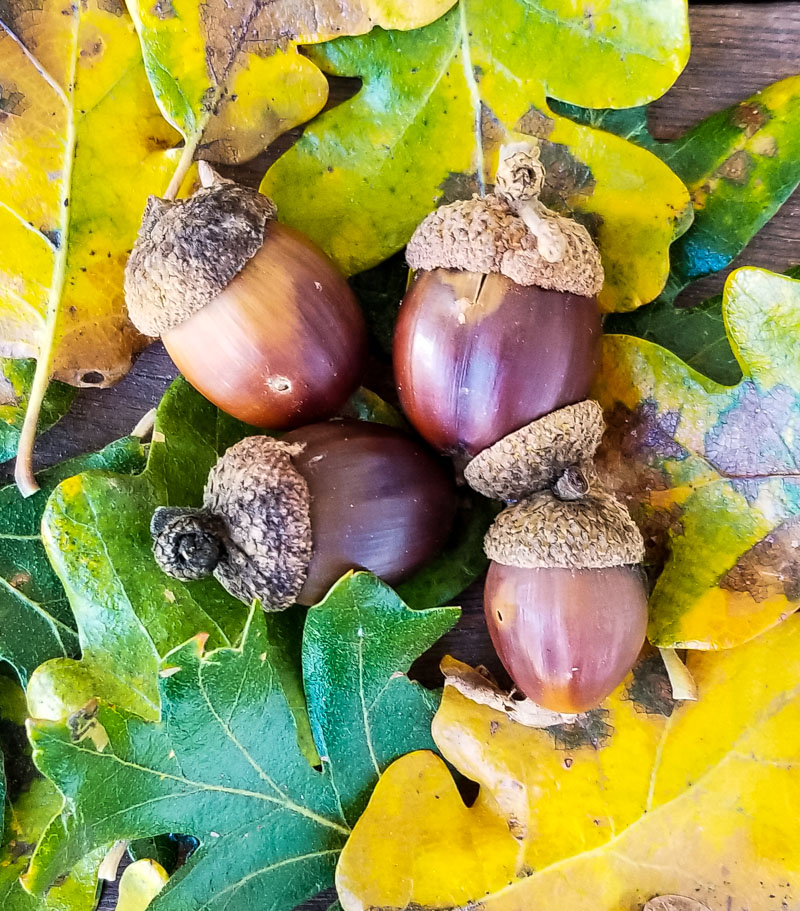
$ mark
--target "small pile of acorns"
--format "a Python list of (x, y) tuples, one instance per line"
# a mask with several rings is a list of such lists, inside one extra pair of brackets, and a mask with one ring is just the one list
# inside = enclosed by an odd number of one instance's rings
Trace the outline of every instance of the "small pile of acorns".
[[(604, 430), (601, 407), (587, 399), (597, 366), (602, 323), (596, 299), (604, 280), (598, 251), (584, 227), (545, 208), (538, 199), (545, 176), (535, 145), (506, 146), (501, 152), (494, 193), (439, 208), (424, 219), (408, 245), (407, 260), (415, 276), (399, 311), (393, 361), (400, 404), (419, 434), (452, 462), (474, 491), (507, 503), (484, 539), (490, 562), (484, 601), (488, 627), (499, 656), (520, 691), (547, 709), (573, 714), (595, 707), (624, 679), (644, 643), (648, 605), (641, 571), (643, 541), (628, 512), (599, 482), (592, 461)], [(209, 475), (202, 509), (159, 507), (152, 519), (155, 558), (166, 573), (186, 581), (214, 575), (229, 592), (247, 603), (258, 598), (266, 611), (315, 602), (349, 569), (368, 569), (392, 585), (408, 577), (435, 555), (449, 538), (457, 499), (452, 467), (400, 430), (373, 423), (333, 419), (360, 382), (366, 359), (367, 335), (360, 309), (347, 283), (328, 258), (303, 235), (277, 222), (274, 204), (257, 192), (222, 179), (203, 165), (203, 187), (186, 201), (150, 200), (125, 278), (130, 318), (144, 334), (159, 336), (185, 377), (216, 406), (248, 423), (286, 434), (249, 436), (225, 452)]]

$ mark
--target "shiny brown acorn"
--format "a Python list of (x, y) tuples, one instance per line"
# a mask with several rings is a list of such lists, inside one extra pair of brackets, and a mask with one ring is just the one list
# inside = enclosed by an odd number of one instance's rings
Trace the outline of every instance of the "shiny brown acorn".
[(464, 478), (477, 492), (512, 504), (497, 519), (484, 540), (490, 563), (484, 595), (486, 620), (498, 655), (518, 688), (535, 702), (554, 711), (577, 714), (596, 705), (616, 687), (631, 668), (644, 642), (648, 604), (638, 564), (643, 548), (641, 537), (626, 509), (600, 487), (591, 462), (604, 430), (601, 408), (587, 398), (597, 367), (601, 325), (597, 299), (604, 279), (599, 254), (585, 227), (546, 209), (538, 200), (545, 176), (536, 148), (517, 145), (503, 149), (494, 193), (441, 207), (423, 221), (409, 244), (406, 257), (416, 276), (401, 306), (394, 343), (396, 387), (405, 412), (423, 437), (464, 465)]
[(554, 410), (587, 398), (597, 367), (602, 325), (596, 296), (602, 286), (603, 274), (598, 252), (584, 227), (547, 211), (537, 200), (545, 175), (537, 158), (509, 155), (499, 170), (495, 193), (442, 207), (426, 217), (413, 236), (405, 254), (416, 275), (401, 305), (394, 340), (395, 379), (402, 408), (421, 435), (441, 451), (458, 456), (473, 456), (509, 433)]
[(219, 178), (204, 162), (200, 162), (205, 186), (187, 200), (169, 201), (151, 197), (126, 270), (126, 300), (131, 320), (144, 335), (160, 336), (174, 363), (196, 389), (225, 412), (255, 426), (286, 429), (335, 415), (359, 383), (366, 358), (367, 336), (362, 313), (350, 287), (329, 258), (302, 234), (276, 221), (274, 204), (259, 192)]
[(336, 420), (296, 429), (279, 440), (266, 436), (248, 437), (227, 450), (211, 471), (205, 488), (203, 509), (158, 508), (151, 523), (156, 561), (167, 574), (188, 581), (214, 575), (230, 593), (248, 603), (258, 598), (265, 610), (280, 610), (296, 602), (309, 605), (318, 602), (342, 575), (352, 569), (367, 569), (391, 584), (402, 581), (433, 557), (448, 538), (455, 510), (455, 488), (449, 469), (421, 444), (394, 428), (368, 422)]
[(587, 398), (597, 368), (601, 323), (596, 298), (520, 285), (506, 276), (438, 268), (418, 274), (402, 302), (394, 339), (395, 376), (400, 401), (406, 415), (424, 439), (444, 453), (473, 456), (505, 435), (558, 408)]

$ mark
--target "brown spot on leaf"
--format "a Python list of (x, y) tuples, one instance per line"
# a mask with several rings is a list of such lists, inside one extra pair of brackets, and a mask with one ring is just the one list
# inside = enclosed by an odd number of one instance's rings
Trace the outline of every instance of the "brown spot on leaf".
[(31, 573), (24, 571), (20, 571), (11, 576), (8, 583), (15, 589), (20, 589), (29, 582), (31, 581)]
[(637, 710), (645, 714), (669, 717), (672, 713), (676, 704), (672, 696), (672, 688), (663, 661), (657, 652), (645, 658), (636, 664), (633, 670), (633, 678), (627, 690), (627, 698), (634, 703)]
[(156, 2), (151, 9), (151, 14), (162, 20), (167, 20), (176, 17), (176, 13), (171, 0), (156, 0)]
[(80, 51), (80, 56), (85, 59), (90, 59), (99, 56), (103, 50), (104, 44), (100, 38), (91, 42), (88, 42)]
[(6, 119), (10, 116), (21, 116), (30, 106), (23, 93), (18, 90), (16, 84), (12, 82), (0, 83), (0, 122)]
[(494, 113), (485, 103), (481, 102), (480, 113), (480, 127), (481, 135), (484, 147), (502, 144), (506, 137), (506, 133), (504, 128)]
[(480, 186), (477, 174), (471, 173), (451, 172), (439, 186), (442, 193), (437, 205), (446, 205), (459, 200), (471, 199), (473, 195), (480, 192)]
[(27, 857), (31, 856), (35, 847), (35, 843), (30, 843), (23, 840), (14, 840), (9, 843), (8, 848), (11, 855), (12, 861), (16, 861), (23, 857)]
[(775, 136), (768, 134), (763, 134), (754, 138), (750, 145), (750, 149), (756, 154), (765, 157), (775, 157), (778, 153), (778, 144)]
[(597, 462), (601, 476), (630, 510), (643, 535), (646, 548), (645, 564), (653, 577), (659, 573), (668, 555), (669, 537), (682, 533), (682, 506), (658, 496), (672, 486), (662, 464), (665, 459), (681, 460), (689, 454), (674, 438), (680, 418), (678, 412), (659, 412), (654, 401), (645, 401), (632, 410), (619, 403), (606, 417), (607, 430), (598, 453)]
[(743, 102), (733, 110), (731, 118), (734, 125), (743, 131), (748, 138), (752, 136), (759, 130), (771, 119), (771, 115), (764, 107), (759, 104), (751, 102)]
[(724, 590), (748, 593), (757, 604), (780, 595), (792, 602), (800, 600), (800, 517), (795, 517), (784, 522), (763, 539), (744, 553), (733, 567), (721, 579), (719, 585)]
[(121, 0), (97, 0), (98, 8), (119, 18), (125, 14), (125, 8)]
[(566, 145), (545, 141), (541, 142), (541, 160), (546, 170), (546, 179), (541, 198), (548, 207), (563, 213), (571, 213), (570, 203), (577, 197), (590, 197), (594, 192), (596, 182), (590, 169), (572, 155)]
[(750, 172), (753, 166), (753, 160), (750, 154), (746, 150), (742, 149), (735, 152), (719, 167), (715, 173), (719, 176), (729, 181), (743, 186), (747, 181)]
[(555, 725), (542, 729), (552, 737), (556, 749), (568, 751), (574, 751), (583, 747), (587, 747), (597, 750), (603, 747), (613, 732), (613, 728), (606, 722), (609, 715), (606, 709), (596, 708), (578, 717), (574, 722)]
[(500, 723), (493, 719), (490, 723), (490, 735), (496, 734), (500, 727)]
[(531, 106), (528, 110), (518, 121), (515, 127), (516, 131), (545, 140), (551, 133), (554, 127), (555, 123), (554, 119), (546, 114), (535, 106)]

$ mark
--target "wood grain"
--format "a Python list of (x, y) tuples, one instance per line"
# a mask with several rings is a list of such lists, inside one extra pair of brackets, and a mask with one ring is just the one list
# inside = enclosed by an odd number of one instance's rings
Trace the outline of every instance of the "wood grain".
[[(800, 3), (730, 4), (691, 7), (693, 51), (690, 63), (669, 94), (650, 108), (650, 126), (656, 138), (672, 139), (709, 114), (749, 96), (774, 81), (800, 72)], [(40, 440), (38, 448), (39, 466), (103, 445), (130, 430), (144, 412), (156, 404), (176, 371), (158, 343), (142, 354), (130, 375), (113, 389), (88, 391), (80, 396), (70, 415)], [(414, 666), (414, 674), (428, 685), (439, 685), (438, 661), (447, 651), (466, 661), (485, 664), (498, 671), (483, 618), (480, 584), (473, 585), (460, 599), (464, 615), (456, 628)], [(735, 265), (751, 264), (779, 271), (800, 260), (800, 195), (796, 192), (782, 210), (740, 256)], [(256, 186), (268, 163), (296, 140), (299, 130), (282, 138), (271, 151), (239, 171), (238, 178)], [(700, 300), (720, 290), (724, 275), (701, 281), (690, 292), (689, 300)], [(358, 85), (351, 80), (345, 86), (333, 86), (332, 105), (350, 96)], [(330, 905), (333, 893), (325, 893), (306, 905), (305, 909), (322, 909)], [(115, 903), (114, 890), (107, 888), (100, 907), (111, 910)]]

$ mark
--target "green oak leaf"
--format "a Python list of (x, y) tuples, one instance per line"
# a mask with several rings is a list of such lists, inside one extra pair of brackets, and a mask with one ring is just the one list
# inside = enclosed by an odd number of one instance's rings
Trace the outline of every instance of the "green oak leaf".
[(673, 306), (678, 294), (695, 280), (725, 269), (787, 200), (800, 182), (800, 75), (774, 83), (748, 99), (715, 114), (671, 142), (656, 142), (647, 130), (645, 108), (622, 111), (585, 111), (559, 106), (560, 112), (635, 142), (657, 155), (683, 180), (691, 193), (695, 216), (693, 224), (671, 247), (669, 280), (656, 301), (632, 314), (616, 314), (607, 320), (607, 331), (639, 336), (665, 346), (699, 370), (719, 382), (736, 383), (740, 376), (738, 365), (726, 337), (719, 296), (696, 307), (686, 309)]
[(343, 38), (306, 50), (309, 57), (329, 74), (362, 78), (362, 89), (351, 99), (321, 115), (268, 171), (261, 189), (276, 200), (281, 219), (303, 230), (323, 247), (348, 275), (371, 268), (403, 247), (419, 222), (434, 206), (484, 190), (492, 177), (501, 143), (537, 136), (549, 174), (544, 201), (558, 210), (574, 212), (596, 236), (606, 268), (606, 285), (600, 300), (606, 310), (629, 310), (655, 298), (667, 280), (669, 245), (687, 226), (692, 213), (686, 188), (660, 160), (630, 142), (561, 117), (548, 106), (550, 97), (581, 105), (625, 107), (650, 101), (664, 93), (682, 69), (689, 53), (685, 0), (609, 0), (600, 15), (590, 3), (558, 0), (545, 6), (521, 0), (463, 0), (435, 24), (410, 32), (376, 30), (367, 38)]
[(0, 675), (0, 771), (5, 765), (6, 776), (0, 775), (0, 794), (4, 809), (4, 824), (0, 841), (0, 907), (5, 911), (90, 911), (95, 906), (98, 894), (97, 871), (105, 850), (103, 846), (79, 861), (67, 877), (52, 888), (44, 899), (35, 898), (21, 887), (19, 878), (25, 871), (36, 843), (62, 804), (62, 798), (55, 786), (38, 772), (32, 761), (32, 750), (25, 733), (26, 704), (24, 693), (16, 681)]
[(366, 572), (344, 576), (321, 604), (309, 610), (302, 643), (302, 664), (308, 717), (322, 766), (312, 767), (298, 742), (296, 716), (275, 663), (284, 661), (281, 643), (273, 636), (275, 618), (253, 605), (240, 646), (204, 652), (204, 637), (196, 637), (165, 657), (160, 670), (162, 721), (153, 724), (108, 704), (86, 708), (81, 733), (65, 722), (32, 721), (29, 726), (36, 764), (64, 792), (66, 809), (41, 840), (24, 882), (38, 894), (93, 847), (121, 838), (148, 838), (170, 830), (197, 836), (201, 845), (152, 903), (151, 911), (246, 911), (267, 902), (273, 911), (287, 911), (332, 883), (336, 859), (382, 770), (408, 750), (434, 748), (429, 728), (439, 697), (405, 677), (411, 662), (456, 622), (458, 609), (409, 610), (389, 587)]
[[(0, 463), (16, 456), (17, 447), (28, 402), (36, 364), (35, 360), (0, 358)], [(42, 405), (38, 420), (37, 432), (41, 433), (53, 425), (67, 413), (77, 393), (77, 388), (62, 383), (52, 382), (49, 386)]]
[[(214, 579), (185, 583), (166, 576), (153, 560), (149, 523), (157, 505), (200, 506), (207, 473), (221, 454), (246, 434), (258, 432), (221, 413), (180, 378), (169, 388), (159, 407), (146, 469), (134, 478), (99, 472), (76, 474), (56, 487), (47, 503), (42, 523), (46, 551), (69, 599), (80, 636), (82, 659), (55, 658), (40, 665), (31, 678), (27, 695), (36, 717), (62, 719), (96, 695), (152, 721), (159, 717), (158, 662), (169, 651), (200, 631), (209, 635), (209, 648), (237, 644), (247, 617), (247, 607), (227, 593)], [(428, 600), (417, 583), (413, 601), (428, 606), (446, 601), (465, 588), (482, 568), (480, 536), (488, 519), (476, 508), (465, 528), (458, 527), (447, 551), (422, 572), (430, 587)], [(354, 417), (396, 424), (400, 416), (373, 393), (361, 389), (349, 403)], [(290, 629), (298, 624), (298, 611), (289, 611), (280, 622)]]
[(209, 635), (209, 646), (234, 645), (241, 635), (248, 615), (247, 607), (231, 596), (213, 579), (186, 583), (165, 576), (153, 559), (149, 522), (158, 505), (199, 505), (208, 472), (224, 450), (252, 430), (220, 412), (180, 378), (170, 387), (159, 406), (145, 470), (134, 478), (99, 472), (77, 474), (63, 482), (52, 493), (43, 516), (42, 529), (48, 556), (67, 594), (79, 630), (82, 655), (80, 661), (61, 658), (44, 663), (31, 678), (28, 696), (37, 714), (46, 717), (61, 717), (97, 694), (151, 720), (159, 715), (157, 672), (160, 658), (180, 643), (201, 631)]
[(663, 566), (650, 598), (650, 640), (660, 647), (723, 648), (739, 645), (781, 621), (800, 604), (800, 419), (800, 282), (759, 269), (745, 268), (731, 273), (725, 287), (721, 311), (743, 378), (734, 386), (723, 386), (696, 372), (667, 350), (648, 341), (628, 336), (605, 336), (600, 374), (593, 393), (605, 408), (609, 429), (600, 457), (600, 468), (640, 524), (648, 547), (648, 561), (654, 574)]
[(38, 475), (39, 492), (25, 499), (14, 484), (0, 488), (0, 660), (12, 665), (23, 684), (41, 662), (60, 656), (75, 656), (79, 653), (77, 631), (65, 592), (46, 555), (40, 531), (41, 521), (50, 493), (63, 480), (84, 471), (101, 470), (129, 474), (138, 472), (145, 466), (145, 448), (138, 438), (128, 437), (111, 444), (99, 452), (68, 460)]

